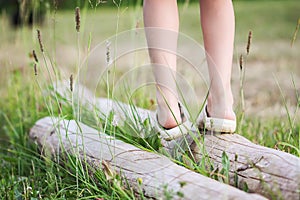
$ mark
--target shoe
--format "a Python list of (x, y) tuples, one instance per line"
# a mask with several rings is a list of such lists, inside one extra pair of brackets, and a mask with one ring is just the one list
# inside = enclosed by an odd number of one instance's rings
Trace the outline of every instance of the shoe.
[(173, 128), (165, 128), (159, 124), (157, 114), (156, 112), (155, 117), (155, 126), (154, 128), (159, 132), (161, 139), (168, 141), (174, 140), (178, 138), (188, 134), (192, 127), (192, 123), (188, 120), (189, 118), (188, 112), (182, 107), (180, 103), (178, 103), (179, 108), (182, 121), (182, 123)]
[(231, 120), (219, 118), (216, 118), (210, 117), (207, 111), (207, 105), (205, 105), (200, 114), (196, 122), (200, 131), (206, 130), (215, 132), (224, 133), (234, 133), (236, 129), (236, 122), (235, 120)]

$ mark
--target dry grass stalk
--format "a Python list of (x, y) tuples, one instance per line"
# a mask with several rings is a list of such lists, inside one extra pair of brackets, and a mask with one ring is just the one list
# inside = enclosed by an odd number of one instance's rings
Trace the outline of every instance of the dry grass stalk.
[(102, 164), (103, 170), (107, 180), (113, 180), (116, 176), (117, 175), (115, 171), (114, 172), (110, 164), (110, 163), (104, 160), (102, 160)]
[(250, 50), (250, 48), (252, 40), (252, 31), (250, 30), (248, 34), (248, 40), (246, 49), (247, 53), (247, 56), (249, 54)]
[(141, 21), (137, 20), (135, 28), (138, 29), (140, 28), (140, 22)]
[(58, 109), (58, 114), (59, 116), (62, 112), (62, 106), (61, 102), (59, 102)]
[(300, 28), (300, 17), (297, 22), (296, 28), (291, 41), (291, 45), (292, 47), (297, 37), (297, 34)]
[(75, 11), (75, 15), (76, 29), (77, 32), (80, 32), (80, 8), (78, 7), (76, 7)]
[(41, 33), (39, 29), (37, 29), (37, 34), (38, 40), (40, 47), (41, 52), (44, 52), (44, 49), (41, 36)]

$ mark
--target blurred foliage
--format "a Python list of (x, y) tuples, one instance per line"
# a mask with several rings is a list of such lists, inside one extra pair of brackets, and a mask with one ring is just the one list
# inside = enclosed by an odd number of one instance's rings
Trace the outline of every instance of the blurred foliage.
[[(8, 0), (0, 0), (0, 11), (6, 10), (9, 11), (13, 10), (20, 7), (23, 4), (27, 4), (32, 6), (34, 5), (38, 5), (41, 7), (45, 7), (55, 9), (73, 9), (77, 6), (81, 7), (86, 6), (90, 8), (94, 8), (100, 6), (116, 6), (118, 5), (123, 6), (142, 5), (143, 1), (144, 0)], [(194, 3), (200, 1), (198, 0), (177, 0), (178, 4), (185, 3)], [(235, 1), (259, 1), (257, 0), (232, 0)], [(271, 1), (269, 0), (264, 0), (267, 1)]]

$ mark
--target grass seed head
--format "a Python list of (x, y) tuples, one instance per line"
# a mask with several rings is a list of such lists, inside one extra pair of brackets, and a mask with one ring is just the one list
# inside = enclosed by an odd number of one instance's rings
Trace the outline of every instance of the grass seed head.
[(110, 63), (110, 50), (111, 42), (107, 40), (106, 43), (106, 60), (108, 66)]
[(34, 51), (33, 49), (32, 54), (36, 63), (38, 63), (38, 60), (35, 50)]
[(250, 48), (252, 40), (252, 31), (250, 30), (248, 34), (248, 38), (246, 50), (247, 52), (247, 56), (249, 54), (250, 50)]
[(72, 93), (73, 90), (73, 74), (71, 74), (70, 79), (70, 89)]
[(34, 67), (34, 71), (36, 77), (38, 75), (37, 70), (37, 64), (35, 62)]
[(77, 32), (80, 32), (80, 8), (78, 7), (76, 7), (75, 11), (75, 15), (76, 29)]
[(38, 40), (40, 47), (41, 52), (44, 52), (44, 49), (41, 36), (41, 33), (39, 29), (37, 29), (37, 34)]
[(241, 53), (239, 60), (239, 62), (240, 70), (244, 69), (243, 68), (243, 55)]

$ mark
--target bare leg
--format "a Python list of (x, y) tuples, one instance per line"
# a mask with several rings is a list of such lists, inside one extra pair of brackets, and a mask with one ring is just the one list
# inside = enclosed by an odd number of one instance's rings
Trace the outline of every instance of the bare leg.
[(231, 87), (231, 80), (232, 58), (233, 54), (234, 32), (235, 27), (233, 6), (231, 0), (200, 0), (201, 22), (204, 40), (204, 43), (207, 55), (207, 60), (209, 68), (209, 73), (211, 84), (207, 104), (208, 113), (212, 117), (235, 120), (235, 115), (233, 111), (233, 97)]
[[(166, 128), (172, 128), (181, 123), (180, 113), (178, 105), (178, 99), (174, 77), (176, 72), (176, 54), (179, 24), (177, 2), (176, 0), (144, 0), (144, 23), (146, 30), (146, 34), (151, 62), (153, 65), (153, 69), (157, 88), (156, 92), (158, 105), (158, 120), (161, 125)], [(154, 27), (157, 29), (150, 29)]]

